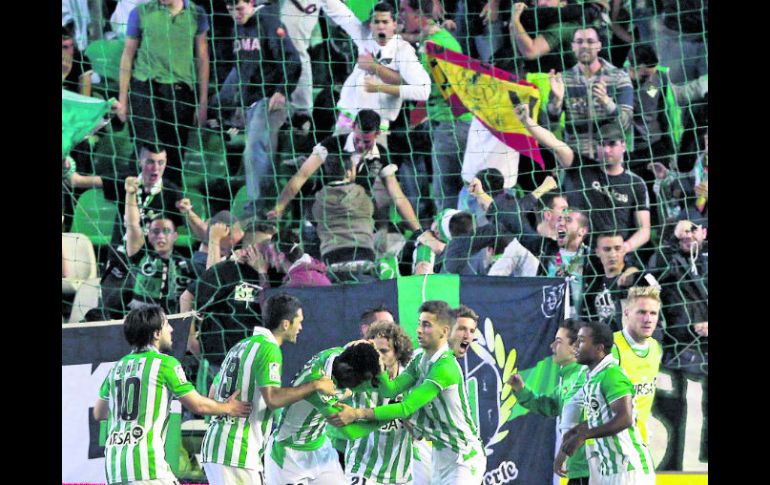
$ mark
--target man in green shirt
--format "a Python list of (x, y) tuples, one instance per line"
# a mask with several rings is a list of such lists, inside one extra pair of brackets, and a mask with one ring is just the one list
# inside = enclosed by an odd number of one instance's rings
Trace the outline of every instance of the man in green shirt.
[(295, 343), (304, 319), (300, 300), (285, 293), (270, 296), (264, 307), (263, 327), (255, 327), (253, 336), (241, 340), (227, 354), (209, 396), (218, 401), (222, 401), (236, 390), (240, 392), (243, 399), (253, 403), (253, 412), (246, 418), (214, 417), (210, 423), (202, 444), (203, 466), (210, 485), (223, 485), (237, 483), (264, 484), (263, 467), (263, 456), (267, 438), (271, 430), (274, 410), (293, 404), (316, 392), (320, 395), (331, 396), (335, 394), (334, 383), (326, 376), (296, 387), (281, 388), (282, 354), (280, 348), (285, 341)]
[[(188, 131), (195, 121), (201, 127), (207, 118), (209, 78), (209, 58), (207, 38), (209, 27), (208, 16), (203, 8), (189, 0), (151, 0), (134, 8), (129, 15), (124, 48), (120, 63), (119, 102), (118, 116), (121, 121), (126, 122), (130, 106), (132, 127), (138, 144), (163, 144), (167, 150), (169, 171), (166, 176), (181, 186), (181, 168), (182, 152), (187, 142)], [(197, 97), (195, 90), (197, 82)]]
[[(582, 323), (578, 320), (568, 319), (561, 322), (551, 347), (553, 354), (553, 360), (559, 367), (559, 385), (548, 394), (539, 395), (527, 388), (523, 379), (518, 373), (511, 376), (508, 382), (521, 405), (528, 410), (544, 416), (560, 416), (559, 428), (562, 433), (567, 431), (576, 424), (579, 420), (582, 409), (579, 405), (575, 405), (572, 399), (585, 382), (586, 367), (577, 363), (575, 354), (577, 334)], [(581, 447), (567, 460), (566, 475), (569, 479), (568, 485), (588, 485), (589, 472), (585, 454), (585, 449)]]
[(633, 402), (634, 386), (611, 353), (613, 343), (613, 334), (609, 326), (600, 322), (588, 321), (578, 331), (577, 363), (588, 366), (586, 381), (579, 392), (582, 398), (586, 421), (574, 427), (564, 435), (563, 443), (554, 468), (560, 469), (565, 455), (571, 456), (585, 443), (590, 472), (590, 483), (600, 485), (618, 485), (622, 484), (651, 485), (655, 484), (655, 472), (651, 455), (642, 438), (636, 422), (636, 413)]
[(226, 415), (234, 417), (248, 417), (251, 411), (251, 404), (236, 399), (240, 391), (235, 392), (223, 402), (217, 402), (200, 395), (188, 381), (179, 361), (166, 353), (171, 351), (173, 330), (161, 308), (156, 305), (147, 305), (131, 311), (124, 320), (124, 333), (127, 341), (132, 347), (132, 352), (119, 360), (109, 372), (100, 389), (93, 413), (95, 420), (109, 419), (105, 456), (106, 480), (108, 484), (140, 482), (147, 485), (169, 485), (178, 483), (165, 459), (164, 445), (169, 419), (172, 398), (177, 398), (192, 413), (204, 415)]
[(478, 427), (473, 419), (461, 367), (448, 344), (448, 339), (455, 320), (453, 312), (445, 301), (425, 301), (419, 309), (418, 342), (421, 347), (403, 373), (391, 381), (386, 372), (380, 375), (377, 390), (382, 396), (393, 397), (404, 392), (403, 401), (370, 408), (354, 408), (341, 403), (342, 411), (329, 416), (328, 421), (335, 426), (343, 426), (356, 420), (385, 421), (396, 419), (408, 419), (416, 434), (432, 442), (432, 483), (448, 484), (477, 485), (482, 482), (486, 466), (486, 456), (479, 436)]
[(465, 153), (468, 134), (472, 118), (471, 112), (455, 116), (437, 86), (447, 79), (436, 79), (425, 53), (425, 43), (430, 41), (449, 50), (462, 53), (461, 46), (454, 37), (433, 18), (433, 0), (400, 0), (400, 12), (405, 34), (417, 34), (420, 44), (419, 57), (426, 71), (430, 74), (432, 83), (430, 96), (426, 105), (432, 149), (433, 177), (433, 196), (436, 206), (436, 214), (447, 208), (457, 209), (458, 195), (463, 186), (461, 175), (463, 158)]

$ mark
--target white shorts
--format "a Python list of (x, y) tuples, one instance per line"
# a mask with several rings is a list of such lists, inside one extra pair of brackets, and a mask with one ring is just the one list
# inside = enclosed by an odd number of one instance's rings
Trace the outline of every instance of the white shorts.
[(465, 459), (460, 455), (449, 448), (438, 449), (434, 446), (432, 456), (432, 474), (431, 485), (480, 485), (483, 480), (484, 474), (486, 470), (486, 457), (482, 451), (469, 459)]
[(321, 448), (311, 451), (300, 451), (285, 447), (285, 458), (282, 468), (271, 458), (272, 438), (269, 443), (265, 459), (265, 478), (267, 484), (322, 485), (339, 485), (345, 483), (345, 477), (336, 451), (328, 439)]
[(264, 474), (262, 470), (256, 470), (230, 466), (214, 463), (203, 463), (203, 467), (207, 478), (210, 485), (265, 485)]
[[(373, 479), (367, 478), (360, 474), (351, 474), (345, 473), (345, 480), (342, 484), (353, 485), (390, 485), (388, 484), (383, 484), (379, 482), (374, 481)], [(407, 482), (402, 485), (412, 484), (411, 482)]]
[(649, 474), (645, 474), (641, 471), (636, 470), (610, 475), (596, 475), (592, 474), (589, 479), (589, 485), (655, 485), (656, 481), (654, 472)]
[(413, 476), (412, 485), (430, 485), (431, 481), (432, 455), (432, 449), (430, 445), (427, 441), (414, 439), (413, 444), (412, 477)]
[(179, 481), (175, 478), (167, 478), (163, 479), (143, 480), (128, 482), (127, 481), (127, 485), (179, 485)]

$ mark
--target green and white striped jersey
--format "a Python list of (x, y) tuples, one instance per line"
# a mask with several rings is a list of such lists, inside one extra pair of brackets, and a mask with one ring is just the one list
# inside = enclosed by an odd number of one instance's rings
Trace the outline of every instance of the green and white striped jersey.
[[(588, 461), (599, 458), (599, 468), (601, 475), (611, 475), (628, 471), (639, 471), (645, 474), (654, 473), (654, 466), (650, 452), (644, 444), (637, 426), (636, 409), (632, 407), (634, 422), (632, 426), (612, 436), (586, 440), (586, 447)], [(613, 356), (609, 354), (592, 370), (588, 374), (586, 382), (583, 387), (584, 410), (589, 428), (594, 428), (610, 421), (615, 416), (610, 406), (616, 400), (625, 396), (633, 396), (634, 388), (631, 381)]]
[(187, 380), (179, 360), (161, 353), (155, 347), (147, 347), (120, 359), (109, 372), (99, 391), (99, 398), (109, 402), (109, 418), (105, 454), (105, 464), (107, 484), (145, 480), (175, 478), (165, 458), (164, 445), (169, 418), (172, 397), (180, 398), (195, 389)]
[[(360, 475), (381, 484), (402, 484), (411, 481), (412, 459), (412, 437), (402, 420), (392, 420), (381, 424), (380, 428), (363, 438), (348, 442), (345, 454), (345, 472), (349, 475)], [(371, 408), (401, 401), (400, 396), (392, 399), (386, 398), (380, 395), (374, 390), (353, 394), (351, 406), (356, 407)], [(399, 368), (399, 373), (403, 372), (404, 368)]]
[[(468, 459), (476, 454), (484, 453), (479, 436), (478, 427), (473, 419), (467, 392), (461, 367), (446, 343), (431, 358), (427, 357), (422, 349), (418, 350), (403, 374), (388, 383), (382, 374), (383, 386), (397, 391), (410, 389), (404, 397), (402, 411), (393, 405), (376, 408), (374, 412), (377, 419), (384, 419), (389, 416), (404, 414), (410, 416), (408, 421), (413, 427), (417, 436), (427, 439), (438, 449), (447, 447)], [(429, 395), (431, 386), (439, 392), (433, 399), (427, 400), (417, 394)], [(420, 404), (413, 410), (414, 403)]]
[(213, 416), (202, 444), (203, 463), (214, 463), (259, 471), (263, 469), (263, 456), (266, 443), (273, 421), (273, 412), (268, 408), (260, 391), (260, 387), (281, 387), (282, 354), (279, 345), (270, 331), (262, 327), (256, 327), (253, 335), (238, 342), (227, 354), (223, 362), (215, 389), (215, 400), (223, 402), (237, 390), (241, 391), (238, 399), (253, 403), (252, 412), (248, 418), (238, 418), (226, 416)]

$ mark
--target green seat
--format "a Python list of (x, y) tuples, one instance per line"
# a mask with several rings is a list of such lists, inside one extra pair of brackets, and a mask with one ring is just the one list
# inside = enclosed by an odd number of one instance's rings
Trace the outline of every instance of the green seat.
[(111, 240), (118, 209), (116, 204), (105, 199), (102, 189), (89, 189), (78, 198), (75, 208), (71, 232), (75, 232), (85, 234), (95, 246), (103, 246), (109, 244)]

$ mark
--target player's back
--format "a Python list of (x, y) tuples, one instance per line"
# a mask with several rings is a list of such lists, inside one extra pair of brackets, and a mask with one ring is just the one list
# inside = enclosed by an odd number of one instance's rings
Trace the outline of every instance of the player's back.
[(268, 408), (259, 387), (281, 387), (281, 377), (282, 355), (279, 345), (270, 331), (261, 327), (257, 327), (253, 336), (243, 339), (228, 351), (215, 384), (214, 399), (222, 403), (237, 390), (241, 392), (238, 399), (254, 404), (249, 418), (238, 418), (226, 416), (213, 416), (202, 444), (203, 462), (258, 470), (262, 470), (262, 457), (273, 419), (273, 411)]
[(172, 396), (181, 397), (194, 389), (187, 380), (179, 361), (173, 357), (157, 352), (155, 348), (126, 355), (115, 364), (105, 379), (99, 394), (101, 398), (108, 401), (110, 414), (109, 429), (106, 442), (105, 463), (108, 483), (166, 478), (174, 478), (171, 470), (165, 459), (164, 444), (170, 412)]

